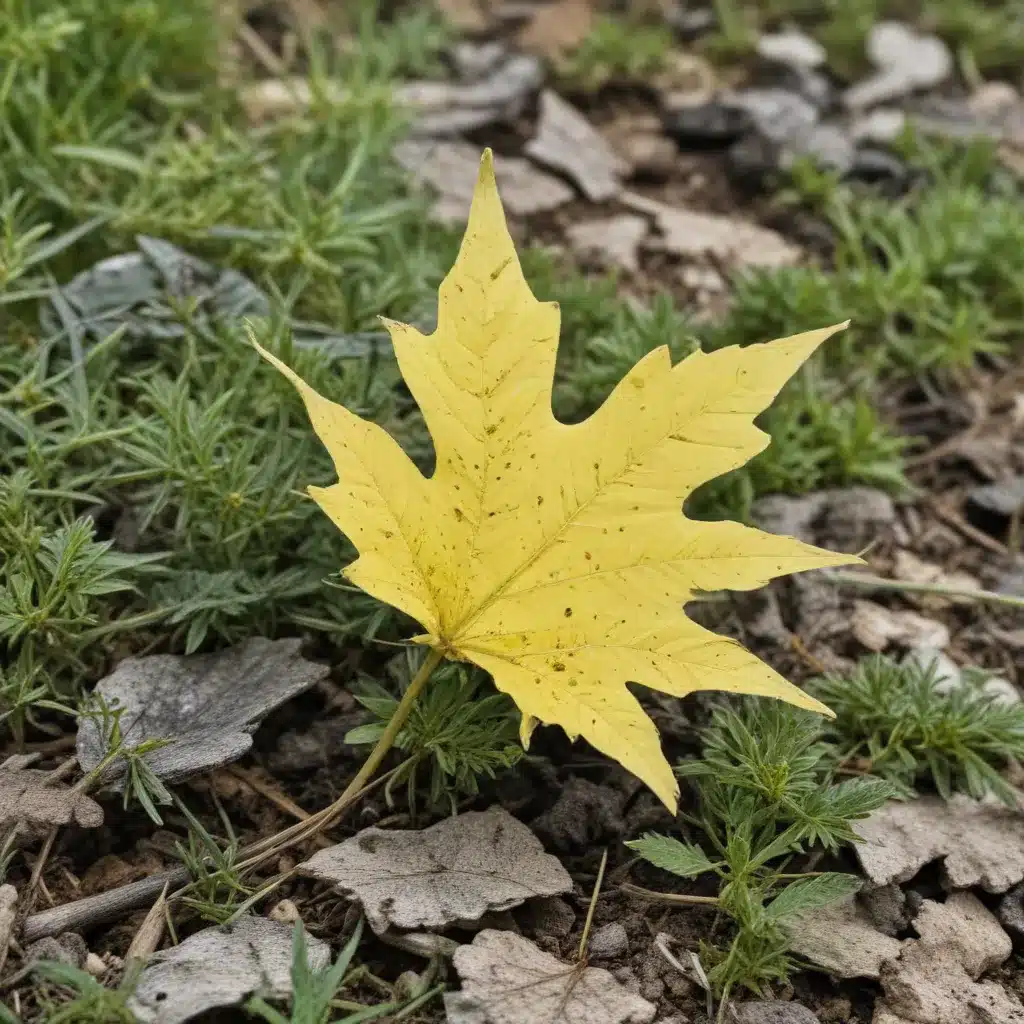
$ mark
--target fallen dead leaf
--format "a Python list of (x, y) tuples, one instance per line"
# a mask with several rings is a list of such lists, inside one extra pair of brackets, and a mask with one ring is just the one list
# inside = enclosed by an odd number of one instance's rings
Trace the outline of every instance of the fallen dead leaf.
[(476, 921), (486, 912), (506, 910), (534, 896), (550, 896), (572, 891), (572, 880), (557, 858), (546, 853), (533, 832), (499, 806), (483, 812), (471, 812), (446, 819), (424, 830), (386, 830), (372, 827), (341, 843), (320, 851), (297, 867), (298, 872), (333, 884), (340, 893), (351, 894), (362, 905), (371, 926), (378, 935), (390, 929), (441, 929), (454, 924)]
[(920, 937), (905, 941), (900, 956), (883, 966), (881, 978), (885, 996), (876, 1006), (874, 1024), (885, 1021), (891, 1024), (1019, 1024), (1024, 1021), (1024, 1007), (1016, 997), (994, 982), (978, 983), (976, 979), (984, 972), (1004, 962), (1012, 953), (1012, 944), (996, 919), (973, 894), (963, 892), (952, 895), (945, 903), (925, 900), (913, 924)]
[(99, 804), (88, 796), (60, 784), (47, 785), (50, 772), (25, 768), (14, 770), (6, 765), (0, 765), (0, 837), (9, 827), (21, 822), (24, 838), (39, 838), (54, 827), (72, 824), (88, 828), (99, 827), (103, 822), (103, 811)]
[(551, 169), (565, 173), (577, 183), (586, 197), (594, 202), (602, 202), (610, 199), (621, 190), (620, 177), (629, 171), (628, 163), (617, 155), (609, 143), (579, 111), (551, 90), (545, 90), (541, 95), (537, 135), (524, 146), (528, 156)]
[[(151, 739), (171, 739), (170, 743), (145, 755), (146, 763), (159, 778), (172, 783), (227, 764), (245, 754), (253, 744), (251, 734), (266, 715), (327, 676), (329, 668), (301, 657), (301, 641), (293, 639), (271, 641), (257, 636), (219, 653), (188, 656), (157, 655), (125, 659), (95, 689), (109, 704), (122, 707), (121, 730), (125, 745), (131, 748)], [(84, 717), (80, 722), (77, 740), (78, 759), (85, 772), (96, 768), (107, 752), (99, 721)], [(119, 789), (125, 768), (116, 762), (105, 781)]]
[(785, 923), (792, 950), (836, 976), (843, 978), (863, 977), (877, 979), (883, 963), (898, 956), (902, 945), (900, 941), (879, 931), (867, 911), (855, 895), (805, 914), (794, 917)]
[[(393, 152), (396, 160), (418, 180), (431, 186), (440, 195), (431, 215), (441, 223), (458, 224), (467, 220), (479, 167), (479, 153), (471, 143), (453, 140), (408, 139), (398, 143)], [(572, 189), (559, 179), (537, 169), (528, 161), (520, 158), (495, 156), (495, 173), (505, 207), (512, 214), (524, 216), (557, 208), (574, 198)]]
[[(208, 928), (194, 934), (173, 948), (154, 954), (140, 977), (128, 1006), (142, 1024), (181, 1024), (210, 1009), (236, 1005), (251, 994), (258, 993), (266, 998), (282, 999), (290, 996), (292, 991), (291, 973), (293, 928), (280, 923), (247, 914), (225, 928)], [(330, 946), (316, 937), (306, 936), (307, 958), (312, 971), (322, 970), (330, 962)]]
[(594, 14), (590, 0), (556, 0), (538, 8), (533, 16), (518, 34), (518, 43), (525, 50), (556, 61), (581, 43), (590, 32), (594, 21)]
[(645, 218), (628, 214), (621, 214), (612, 217), (578, 222), (571, 225), (566, 229), (566, 237), (573, 251), (606, 267), (617, 267), (633, 273), (639, 270), (638, 250), (648, 232), (648, 223)]
[(658, 247), (676, 255), (688, 257), (712, 257), (724, 264), (734, 266), (781, 267), (795, 264), (800, 259), (800, 250), (774, 231), (746, 221), (674, 207), (634, 193), (623, 193), (619, 197), (623, 204), (639, 212), (653, 216), (663, 236)]
[(511, 932), (484, 930), (475, 937), (472, 944), (462, 946), (454, 953), (453, 962), (462, 983), (461, 991), (444, 995), (448, 1024), (567, 1024), (647, 1024), (654, 1019), (657, 1009), (653, 1004), (626, 989), (608, 971), (597, 968), (565, 964), (524, 938)]
[(928, 863), (942, 858), (944, 882), (949, 889), (965, 889), (978, 886), (989, 892), (1002, 893), (1024, 878), (1024, 845), (1020, 842), (1024, 827), (1024, 814), (994, 801), (977, 801), (958, 793), (948, 802), (936, 796), (925, 796), (911, 801), (892, 801), (853, 826), (864, 841), (854, 847), (864, 872), (877, 885), (907, 881)]
[(929, 619), (909, 610), (894, 610), (872, 601), (855, 599), (849, 627), (853, 635), (868, 650), (879, 652), (885, 650), (892, 642), (910, 648), (942, 648), (948, 645), (951, 639), (948, 628), (941, 622)]

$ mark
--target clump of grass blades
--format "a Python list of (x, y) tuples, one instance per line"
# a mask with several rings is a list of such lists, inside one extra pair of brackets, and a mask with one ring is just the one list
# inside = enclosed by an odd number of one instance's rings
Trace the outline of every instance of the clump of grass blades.
[(834, 710), (837, 718), (824, 726), (846, 762), (864, 762), (869, 773), (887, 780), (905, 797), (913, 797), (922, 783), (930, 783), (946, 799), (959, 790), (979, 799), (993, 793), (1010, 806), (1016, 806), (1017, 794), (998, 770), (1009, 762), (1024, 757), (1024, 705), (1004, 703), (982, 688), (988, 673), (967, 670), (959, 686), (951, 689), (944, 686), (937, 665), (898, 664), (880, 655), (862, 661), (850, 675), (821, 677), (807, 687)]

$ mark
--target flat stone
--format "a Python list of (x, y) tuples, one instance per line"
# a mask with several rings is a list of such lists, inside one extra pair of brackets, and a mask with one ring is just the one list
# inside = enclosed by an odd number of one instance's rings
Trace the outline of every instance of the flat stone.
[(784, 144), (806, 132), (818, 121), (819, 113), (815, 105), (794, 91), (775, 87), (742, 89), (722, 96), (722, 103), (746, 113), (757, 132), (766, 139), (775, 143)]
[[(476, 146), (459, 140), (406, 139), (396, 145), (392, 153), (398, 162), (410, 172), (415, 180), (428, 184), (440, 194), (431, 215), (440, 222), (451, 224), (466, 223), (479, 168), (480, 152)], [(494, 155), (495, 173), (503, 204), (509, 214), (524, 216), (552, 210), (573, 199), (573, 190), (562, 181), (536, 168), (528, 161), (519, 158)]]
[(620, 177), (629, 170), (626, 162), (616, 154), (609, 143), (583, 115), (552, 90), (545, 90), (541, 96), (537, 135), (525, 145), (525, 153), (534, 160), (552, 169), (563, 172), (575, 181), (589, 200), (596, 202), (606, 201), (616, 195), (621, 188)]
[(747, 110), (715, 100), (672, 110), (664, 116), (664, 127), (667, 134), (684, 150), (700, 150), (725, 148), (734, 143), (753, 128), (753, 122)]
[(732, 1008), (732, 1020), (737, 1024), (820, 1024), (820, 1018), (808, 1008), (800, 1003), (778, 1000), (760, 1000), (736, 1004)]
[(782, 32), (762, 35), (757, 41), (756, 48), (758, 55), (765, 59), (804, 68), (816, 68), (824, 65), (827, 59), (827, 52), (821, 44), (809, 36), (795, 29)]
[(892, 21), (880, 21), (870, 29), (866, 42), (867, 55), (879, 70), (875, 75), (852, 86), (844, 94), (843, 101), (848, 108), (856, 110), (901, 97), (918, 90), (935, 87), (942, 82), (952, 73), (954, 65), (952, 55), (944, 42), (936, 36), (919, 34), (903, 23)]
[(583, 221), (570, 225), (566, 230), (566, 238), (574, 251), (606, 267), (617, 267), (633, 273), (639, 270), (638, 251), (649, 230), (648, 221), (643, 217), (630, 214), (621, 214), (614, 217)]
[(899, 941), (877, 929), (869, 913), (853, 895), (845, 899), (791, 919), (785, 926), (793, 952), (805, 957), (835, 976), (846, 979), (860, 977), (877, 979), (885, 962), (898, 956), (902, 945)]

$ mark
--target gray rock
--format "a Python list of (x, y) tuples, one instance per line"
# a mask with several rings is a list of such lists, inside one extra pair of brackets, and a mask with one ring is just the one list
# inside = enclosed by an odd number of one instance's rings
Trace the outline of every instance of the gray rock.
[(804, 68), (816, 68), (825, 64), (827, 57), (826, 49), (813, 38), (795, 29), (791, 29), (783, 32), (762, 35), (756, 45), (757, 54), (765, 59)]
[(850, 551), (860, 550), (896, 523), (896, 508), (891, 496), (880, 490), (859, 486), (826, 491), (826, 501), (819, 534), (819, 543), (825, 542), (839, 550)]
[(846, 107), (856, 110), (898, 98), (920, 89), (931, 88), (941, 83), (952, 73), (954, 65), (952, 55), (944, 42), (936, 36), (920, 35), (904, 24), (893, 21), (882, 21), (875, 24), (869, 32), (866, 45), (868, 56), (878, 69), (876, 74), (848, 89), (843, 97)]
[(499, 40), (480, 43), (464, 41), (457, 44), (452, 52), (452, 60), (459, 75), (464, 81), (476, 81), (495, 70), (504, 59), (507, 51), (504, 45)]
[(737, 1005), (733, 1009), (733, 1019), (736, 1024), (820, 1024), (820, 1020), (811, 1010), (799, 1003), (776, 1000), (761, 1000)]
[(835, 124), (818, 124), (813, 126), (806, 132), (793, 138), (783, 149), (781, 156), (783, 167), (787, 166), (797, 159), (809, 158), (820, 167), (845, 174), (853, 167), (856, 153), (853, 141), (843, 128)]
[(756, 131), (765, 139), (783, 145), (807, 132), (818, 120), (819, 112), (812, 103), (794, 91), (777, 87), (747, 89), (725, 95), (722, 100), (727, 105), (746, 113)]
[(870, 184), (891, 184), (902, 190), (910, 180), (910, 173), (906, 164), (897, 156), (885, 150), (871, 147), (861, 147), (856, 152), (854, 161), (848, 173), (848, 177)]
[(968, 504), (976, 509), (1002, 517), (1009, 517), (1019, 513), (1024, 506), (1024, 476), (1019, 476), (974, 488), (968, 496)]
[(897, 140), (905, 129), (908, 122), (907, 114), (904, 110), (887, 107), (878, 107), (854, 119), (850, 129), (852, 137), (857, 141), (888, 144)]
[(723, 103), (717, 99), (709, 102), (670, 111), (664, 117), (664, 131), (684, 150), (710, 149), (729, 146), (753, 129), (753, 122), (745, 110)]
[(588, 947), (589, 956), (593, 959), (613, 959), (628, 953), (629, 945), (627, 933), (623, 925), (619, 922), (612, 922), (595, 929), (591, 934)]

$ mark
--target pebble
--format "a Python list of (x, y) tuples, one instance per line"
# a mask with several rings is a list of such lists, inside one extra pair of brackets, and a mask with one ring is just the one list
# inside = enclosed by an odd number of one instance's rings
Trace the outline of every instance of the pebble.
[(612, 959), (627, 954), (629, 946), (628, 938), (625, 928), (621, 922), (612, 922), (598, 928), (592, 932), (588, 947), (588, 954), (591, 959)]
[(295, 903), (289, 899), (282, 899), (273, 906), (268, 915), (271, 920), (290, 925), (294, 924), (300, 920), (300, 913)]
[(886, 144), (893, 142), (900, 136), (906, 127), (908, 118), (905, 111), (893, 108), (879, 107), (855, 119), (850, 129), (852, 137), (858, 141)]
[(757, 54), (765, 59), (803, 68), (813, 69), (825, 64), (827, 57), (826, 49), (816, 40), (797, 30), (789, 30), (784, 32), (762, 35), (756, 45)]
[(751, 118), (744, 110), (724, 104), (717, 100), (668, 111), (664, 119), (664, 130), (683, 150), (698, 150), (724, 148), (735, 142), (752, 129), (753, 125)]
[(848, 172), (848, 177), (871, 184), (889, 183), (904, 187), (910, 178), (910, 173), (905, 163), (896, 156), (884, 150), (872, 148), (858, 148), (855, 153), (853, 163)]
[(999, 516), (1010, 517), (1024, 509), (1024, 476), (1018, 476), (1005, 480), (974, 488), (968, 496), (968, 503), (976, 508)]
[(821, 1024), (820, 1019), (811, 1010), (799, 1003), (779, 1000), (760, 1000), (734, 1005), (733, 1010), (733, 1019), (736, 1024)]
[(534, 931), (558, 938), (567, 938), (576, 922), (576, 913), (569, 903), (559, 897), (538, 897), (529, 902)]
[(793, 91), (777, 87), (747, 89), (728, 94), (723, 98), (725, 103), (746, 113), (753, 127), (761, 136), (770, 141), (785, 144), (809, 129), (818, 122), (819, 114), (815, 106), (804, 97)]
[(870, 29), (866, 42), (867, 55), (879, 70), (876, 74), (850, 87), (844, 94), (844, 103), (848, 108), (856, 110), (901, 97), (918, 90), (936, 87), (952, 73), (954, 65), (952, 54), (944, 42), (936, 36), (919, 34), (910, 27), (896, 21), (880, 21)]
[(784, 147), (780, 157), (783, 168), (797, 159), (809, 158), (819, 167), (845, 174), (854, 166), (856, 155), (854, 143), (847, 133), (838, 124), (816, 124), (807, 132), (794, 138)]
[(84, 970), (92, 976), (100, 979), (107, 972), (107, 965), (103, 959), (91, 950), (86, 956), (83, 966)]

